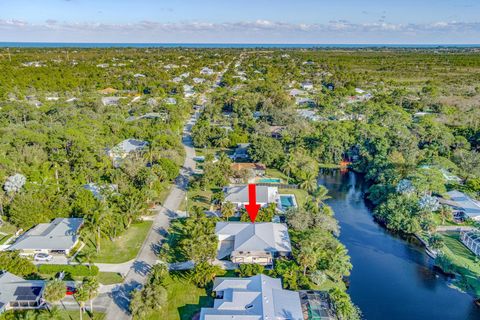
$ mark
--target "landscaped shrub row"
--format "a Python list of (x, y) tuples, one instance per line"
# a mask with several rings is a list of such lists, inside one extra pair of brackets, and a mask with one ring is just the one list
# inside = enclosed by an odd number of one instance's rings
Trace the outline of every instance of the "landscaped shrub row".
[(70, 265), (50, 264), (48, 264), (38, 266), (38, 272), (41, 274), (55, 274), (63, 271), (67, 274), (74, 276), (94, 276), (98, 275), (99, 270), (97, 266), (93, 266), (89, 267), (85, 265)]

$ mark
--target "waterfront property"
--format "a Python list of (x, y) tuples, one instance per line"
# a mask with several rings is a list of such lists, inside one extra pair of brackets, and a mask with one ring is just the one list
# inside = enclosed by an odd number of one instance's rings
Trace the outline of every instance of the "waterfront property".
[(301, 303), (304, 319), (313, 320), (332, 320), (337, 319), (333, 310), (334, 309), (329, 296), (328, 292), (319, 291), (308, 290), (304, 291), (299, 291)]
[(474, 219), (472, 220), (480, 221), (480, 202), (471, 198), (467, 195), (457, 190), (454, 190), (447, 192), (450, 199), (440, 199), (440, 202), (451, 207), (455, 214), (459, 214), (465, 216), (463, 217)]
[(461, 232), (460, 237), (461, 240), (464, 245), (472, 251), (475, 255), (480, 256), (480, 233), (477, 229), (477, 231), (473, 231)]
[[(241, 185), (237, 186), (224, 187), (225, 198), (224, 202), (230, 202), (234, 204), (238, 209), (242, 208), (249, 203), (249, 196), (248, 185)], [(256, 186), (256, 200), (258, 205), (259, 203), (261, 207), (264, 207), (271, 203), (277, 203), (278, 197), (279, 196), (277, 187), (269, 186)]]
[(282, 194), (279, 196), (278, 205), (279, 209), (282, 211), (284, 211), (290, 208), (294, 207), (294, 208), (298, 207), (295, 197), (295, 195), (291, 194)]
[(286, 224), (276, 223), (224, 222), (217, 222), (215, 232), (219, 241), (217, 259), (223, 259), (230, 257), (231, 262), (238, 263), (254, 263), (264, 265), (272, 265), (275, 257), (282, 256), (289, 256), (291, 253), (291, 246), (290, 239)]
[(269, 319), (273, 320), (277, 319), (300, 320), (304, 319), (301, 307), (300, 298), (298, 292), (283, 289), (280, 279), (272, 278), (262, 274), (246, 278), (216, 278), (214, 281), (213, 290), (215, 293), (214, 308), (201, 308), (200, 320), (241, 319)]
[(68, 255), (73, 247), (79, 242), (78, 231), (82, 227), (84, 220), (81, 218), (55, 218), (52, 222), (39, 224), (21, 235), (7, 250), (17, 250), (24, 255), (31, 255), (39, 253), (54, 254), (63, 254)]
[(8, 310), (13, 310), (36, 309), (41, 308), (44, 304), (42, 297), (45, 285), (44, 280), (25, 280), (11, 273), (0, 271), (0, 314)]

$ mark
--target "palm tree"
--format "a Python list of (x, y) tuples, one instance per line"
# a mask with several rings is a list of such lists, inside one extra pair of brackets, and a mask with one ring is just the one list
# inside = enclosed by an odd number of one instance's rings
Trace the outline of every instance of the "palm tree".
[(93, 299), (98, 295), (99, 283), (97, 279), (93, 277), (88, 277), (84, 279), (83, 283), (83, 287), (86, 289), (87, 293), (88, 300), (90, 301), (90, 311), (93, 315)]
[(324, 201), (330, 198), (330, 196), (328, 196), (328, 190), (325, 186), (321, 185), (319, 185), (312, 194), (314, 201), (320, 206), (324, 204)]
[(224, 203), (221, 210), (222, 216), (223, 217), (228, 221), (229, 219), (230, 218), (234, 216), (236, 210), (235, 209), (235, 205), (231, 202), (228, 201)]
[(64, 282), (58, 279), (56, 279), (48, 282), (47, 283), (44, 290), (43, 296), (44, 300), (48, 302), (49, 304), (53, 304), (61, 300), (61, 299), (65, 297), (66, 291), (66, 286)]
[(83, 314), (85, 311), (85, 304), (88, 299), (88, 293), (86, 289), (85, 289), (83, 285), (82, 285), (78, 287), (74, 295), (75, 298), (79, 304), (80, 308), (80, 320), (84, 319), (83, 318)]
[(297, 262), (298, 260), (299, 264), (303, 266), (303, 274), (305, 277), (307, 268), (314, 268), (317, 262), (317, 255), (314, 249), (310, 246), (302, 246), (299, 253), (297, 257)]
[(281, 170), (286, 174), (287, 174), (288, 179), (287, 184), (290, 179), (290, 176), (295, 169), (296, 168), (295, 163), (295, 157), (294, 159), (293, 155), (289, 154), (284, 160), (281, 166)]
[(300, 187), (308, 192), (313, 192), (317, 187), (317, 177), (313, 172), (309, 171), (308, 171), (305, 173), (305, 177), (303, 181), (301, 182)]

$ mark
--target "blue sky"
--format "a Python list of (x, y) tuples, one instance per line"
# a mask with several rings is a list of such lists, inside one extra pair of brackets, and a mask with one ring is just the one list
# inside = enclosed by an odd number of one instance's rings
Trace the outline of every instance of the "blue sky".
[(142, 0), (0, 0), (0, 41), (98, 42), (202, 42), (225, 43), (425, 43), (480, 43), (480, 0), (405, 0), (401, 1), (383, 0), (364, 1), (342, 0), (221, 0), (184, 0), (178, 1)]

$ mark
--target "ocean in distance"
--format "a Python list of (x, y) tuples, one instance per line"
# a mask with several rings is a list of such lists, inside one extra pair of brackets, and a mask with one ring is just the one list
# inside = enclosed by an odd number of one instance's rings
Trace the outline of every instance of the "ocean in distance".
[(0, 47), (7, 48), (283, 48), (287, 49), (302, 48), (306, 49), (319, 48), (342, 48), (346, 49), (365, 48), (399, 48), (422, 49), (449, 48), (480, 48), (480, 44), (272, 44), (250, 43), (79, 43), (57, 42), (0, 42)]

